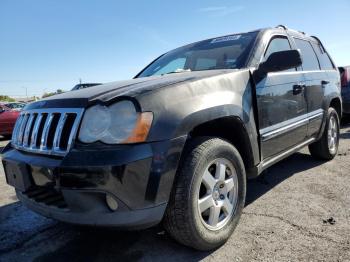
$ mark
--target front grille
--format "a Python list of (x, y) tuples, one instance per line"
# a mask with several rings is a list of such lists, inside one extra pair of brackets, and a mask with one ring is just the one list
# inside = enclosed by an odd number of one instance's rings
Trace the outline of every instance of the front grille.
[(20, 150), (36, 153), (63, 156), (69, 151), (74, 141), (81, 118), (82, 117), (83, 109), (79, 108), (51, 108), (47, 109), (37, 109), (22, 111), (16, 122), (12, 136), (12, 146)]

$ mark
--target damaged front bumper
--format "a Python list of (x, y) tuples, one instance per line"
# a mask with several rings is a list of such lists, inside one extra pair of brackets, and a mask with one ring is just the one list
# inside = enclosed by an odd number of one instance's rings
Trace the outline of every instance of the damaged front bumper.
[[(129, 145), (108, 146), (104, 145), (75, 147), (64, 157), (45, 156), (28, 153), (12, 148), (10, 144), (2, 151), (2, 159), (5, 170), (7, 182), (16, 188), (17, 197), (30, 209), (47, 217), (75, 224), (119, 227), (132, 229), (149, 227), (160, 222), (163, 216), (171, 190), (175, 174), (186, 137), (180, 137), (175, 139), (159, 142)], [(111, 209), (106, 200), (107, 196), (113, 199), (116, 203), (116, 209)]]

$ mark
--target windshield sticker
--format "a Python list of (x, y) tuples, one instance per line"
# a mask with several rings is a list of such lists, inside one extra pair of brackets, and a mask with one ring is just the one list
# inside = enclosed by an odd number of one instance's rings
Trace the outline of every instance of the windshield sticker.
[(213, 43), (217, 43), (229, 41), (233, 41), (237, 40), (242, 36), (240, 35), (230, 35), (232, 36), (227, 36), (213, 39), (210, 43), (213, 44)]

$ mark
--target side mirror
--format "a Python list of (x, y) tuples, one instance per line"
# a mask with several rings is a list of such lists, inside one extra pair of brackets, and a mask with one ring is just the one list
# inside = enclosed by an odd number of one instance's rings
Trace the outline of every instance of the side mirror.
[(299, 67), (302, 63), (301, 55), (299, 50), (285, 50), (287, 51), (283, 51), (275, 52), (271, 54), (270, 55), (265, 62), (261, 63), (258, 69), (261, 73), (266, 74), (270, 72), (274, 72), (281, 71), (293, 68)]
[(0, 113), (6, 112), (5, 111), (5, 109), (1, 107), (0, 108)]

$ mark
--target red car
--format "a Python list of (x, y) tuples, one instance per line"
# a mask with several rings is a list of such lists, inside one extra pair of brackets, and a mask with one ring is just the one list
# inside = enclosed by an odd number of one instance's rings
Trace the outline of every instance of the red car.
[(0, 135), (7, 137), (10, 137), (12, 133), (16, 120), (20, 113), (19, 111), (16, 111), (5, 106), (0, 104)]

